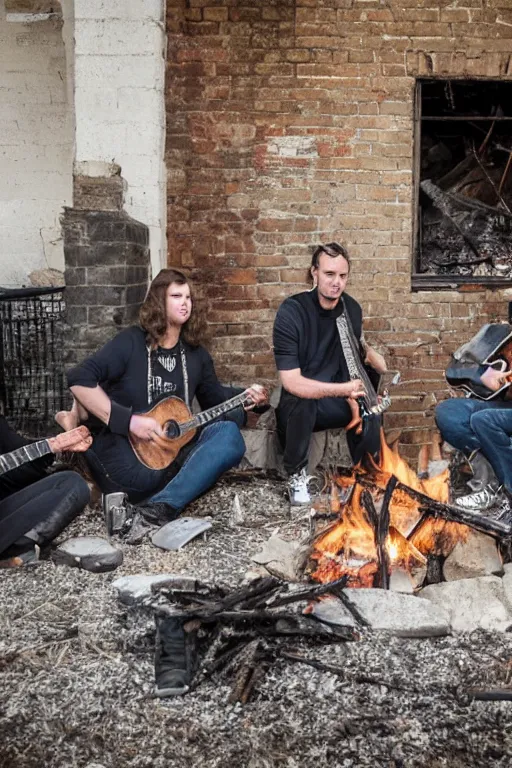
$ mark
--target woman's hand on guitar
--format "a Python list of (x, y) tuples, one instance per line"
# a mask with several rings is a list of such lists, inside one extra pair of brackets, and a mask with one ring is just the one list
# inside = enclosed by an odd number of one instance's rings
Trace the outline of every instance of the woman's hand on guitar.
[(354, 398), (362, 397), (366, 395), (366, 391), (364, 387), (363, 382), (359, 379), (353, 379), (351, 381), (339, 384), (339, 397)]
[(131, 416), (130, 425), (130, 432), (135, 436), (142, 440), (148, 441), (152, 441), (155, 437), (159, 437), (163, 435), (163, 430), (159, 423), (153, 418), (136, 414)]
[(245, 410), (249, 410), (257, 406), (263, 405), (268, 402), (269, 396), (268, 390), (264, 387), (258, 384), (254, 384), (246, 390), (246, 393), (248, 402), (246, 406), (245, 405)]

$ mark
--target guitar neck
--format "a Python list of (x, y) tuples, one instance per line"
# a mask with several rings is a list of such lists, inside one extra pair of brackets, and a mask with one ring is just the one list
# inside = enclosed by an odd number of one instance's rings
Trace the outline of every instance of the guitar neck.
[(247, 400), (247, 389), (245, 391), (222, 403), (198, 414), (197, 414), (187, 421), (179, 424), (180, 433), (181, 435), (193, 429), (204, 426), (215, 419), (244, 404)]
[(6, 454), (0, 456), (0, 475), (4, 474), (9, 471), (13, 470), (26, 463), (39, 458), (52, 452), (48, 440), (44, 439), (20, 448)]

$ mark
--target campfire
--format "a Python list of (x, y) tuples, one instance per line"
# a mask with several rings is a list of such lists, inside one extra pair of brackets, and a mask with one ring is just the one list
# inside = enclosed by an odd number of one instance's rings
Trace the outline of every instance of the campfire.
[[(428, 558), (434, 556), (448, 556), (457, 542), (466, 540), (469, 530), (468, 525), (488, 533), (501, 533), (492, 530), (493, 522), (449, 506), (449, 470), (445, 469), (435, 477), (419, 477), (397, 453), (389, 447), (382, 434), (380, 464), (371, 462), (369, 468), (356, 467), (350, 474), (336, 474), (330, 477), (330, 491), (327, 504), (320, 503), (316, 519), (331, 521), (317, 537), (313, 545), (310, 570), (313, 579), (325, 584), (345, 576), (350, 587), (389, 587), (390, 577), (400, 571), (407, 573), (416, 587), (424, 580)], [(441, 456), (435, 452), (438, 447), (434, 444), (434, 459)]]

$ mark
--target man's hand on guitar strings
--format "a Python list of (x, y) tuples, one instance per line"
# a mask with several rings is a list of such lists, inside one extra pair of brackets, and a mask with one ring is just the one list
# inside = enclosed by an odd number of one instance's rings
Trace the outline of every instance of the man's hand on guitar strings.
[(510, 381), (506, 372), (500, 371), (489, 366), (480, 377), (481, 382), (491, 391), (497, 391), (506, 384), (511, 382)]
[(246, 391), (247, 400), (244, 406), (244, 410), (250, 410), (257, 406), (267, 403), (269, 398), (269, 393), (267, 388), (257, 384), (252, 384)]
[(130, 432), (135, 436), (144, 441), (151, 441), (158, 437), (163, 436), (163, 430), (159, 423), (153, 418), (136, 414), (131, 416), (130, 425)]
[(367, 394), (362, 381), (359, 379), (354, 379), (340, 385), (341, 389), (340, 396), (342, 397), (351, 398), (355, 399), (359, 397), (363, 397)]

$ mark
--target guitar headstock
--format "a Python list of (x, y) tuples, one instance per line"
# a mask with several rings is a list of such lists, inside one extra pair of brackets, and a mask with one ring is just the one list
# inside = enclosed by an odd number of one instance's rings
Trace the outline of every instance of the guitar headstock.
[(92, 437), (87, 427), (82, 425), (74, 429), (60, 434), (55, 437), (49, 438), (47, 441), (52, 452), (55, 453), (66, 451), (77, 452), (84, 452), (92, 445)]

